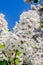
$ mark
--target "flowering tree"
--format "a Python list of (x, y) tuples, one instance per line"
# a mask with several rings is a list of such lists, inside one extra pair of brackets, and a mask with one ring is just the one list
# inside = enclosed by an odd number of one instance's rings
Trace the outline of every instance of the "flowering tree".
[(6, 42), (9, 37), (8, 28), (7, 24), (8, 24), (6, 20), (5, 21), (4, 16), (1, 12), (0, 14), (0, 60), (3, 60), (5, 57), (6, 61), (8, 59), (4, 56), (3, 51), (5, 48)]
[[(38, 5), (37, 6), (33, 5), (31, 6), (32, 8), (33, 9), (26, 12), (23, 12), (20, 16), (20, 18), (19, 23), (16, 23), (15, 27), (13, 28), (14, 32), (12, 33), (17, 35), (18, 42), (19, 41), (21, 42), (18, 43), (17, 41), (17, 49), (21, 52), (23, 53), (23, 60), (24, 64), (30, 65), (28, 64), (33, 65), (31, 64), (36, 65), (42, 65), (43, 64), (43, 60), (40, 59), (43, 59), (43, 52), (40, 51), (43, 51), (42, 47), (43, 43), (43, 9), (42, 11), (43, 7), (42, 9), (43, 5), (41, 4)], [(41, 53), (40, 54), (40, 52), (41, 52)]]
[[(2, 14), (0, 14), (0, 61), (4, 62), (1, 64), (0, 65), (6, 64), (5, 65), (7, 64), (10, 65), (8, 64), (13, 65), (42, 65), (43, 63), (43, 5), (41, 4), (40, 4), (36, 5), (37, 6), (33, 5), (31, 7), (32, 9), (26, 12), (24, 12), (20, 15), (20, 19), (18, 24), (17, 22), (13, 29), (13, 31), (10, 31), (8, 28), (6, 20), (4, 19), (4, 15)], [(5, 60), (7, 61), (2, 61)]]

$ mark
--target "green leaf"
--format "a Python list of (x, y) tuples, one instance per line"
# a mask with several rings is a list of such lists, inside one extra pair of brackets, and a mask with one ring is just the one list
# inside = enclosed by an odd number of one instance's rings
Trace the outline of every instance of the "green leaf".
[(21, 53), (22, 52), (18, 51), (17, 50), (16, 55), (20, 55)]
[(7, 65), (7, 61), (3, 60), (0, 65)]
[(17, 58), (15, 58), (15, 63), (18, 64), (19, 64), (19, 59)]
[(10, 32), (10, 29), (8, 29), (8, 32)]
[(13, 51), (17, 54), (15, 55), (20, 55), (22, 53), (20, 51), (16, 50)]
[(4, 45), (0, 45), (0, 48), (5, 48), (5, 45), (3, 44)]
[(40, 27), (43, 27), (43, 23), (39, 24), (42, 26)]
[(0, 60), (0, 65), (1, 65), (2, 62)]
[(14, 59), (12, 59), (11, 61), (12, 65), (14, 63)]
[(40, 1), (41, 0), (38, 0), (38, 4)]
[(0, 34), (2, 31), (4, 30), (0, 30)]
[(36, 47), (33, 45), (30, 47), (34, 49)]

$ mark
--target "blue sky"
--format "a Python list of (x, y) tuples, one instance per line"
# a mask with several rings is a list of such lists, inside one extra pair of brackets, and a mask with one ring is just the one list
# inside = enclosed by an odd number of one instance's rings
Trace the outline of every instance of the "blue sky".
[[(0, 13), (2, 13), (6, 15), (5, 19), (9, 22), (8, 23), (9, 29), (12, 29), (16, 23), (16, 21), (19, 21), (20, 15), (23, 11), (26, 11), (30, 9), (30, 4), (23, 3), (25, 2), (22, 0), (0, 0)], [(42, 0), (41, 1), (43, 2)]]

